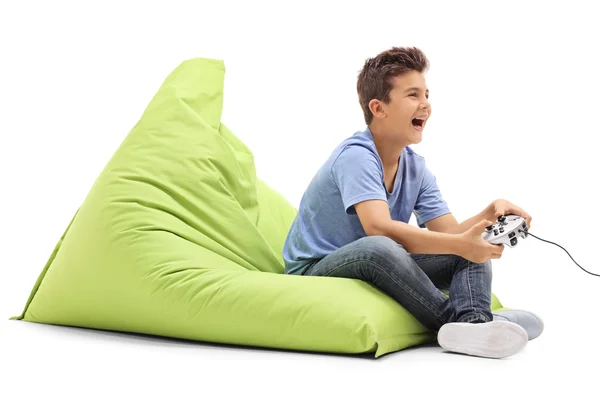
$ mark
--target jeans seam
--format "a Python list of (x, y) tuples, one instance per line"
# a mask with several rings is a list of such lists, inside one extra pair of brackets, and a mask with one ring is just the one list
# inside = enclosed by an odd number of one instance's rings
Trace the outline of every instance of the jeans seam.
[(469, 297), (471, 308), (475, 311), (473, 312), (478, 313), (478, 310), (474, 307), (473, 297), (471, 285), (471, 263), (468, 259), (467, 262), (467, 284), (469, 291)]
[(348, 261), (339, 265), (333, 269), (327, 274), (324, 276), (329, 276), (341, 268), (351, 263), (360, 261), (372, 264), (381, 272), (383, 272), (388, 278), (408, 292), (411, 296), (423, 306), (435, 315), (442, 324), (446, 322), (444, 318), (422, 301), (420, 296), (419, 296), (408, 287), (404, 285), (400, 282), (396, 280), (388, 274), (386, 270), (377, 263), (373, 261), (364, 259), (358, 259), (354, 260)]

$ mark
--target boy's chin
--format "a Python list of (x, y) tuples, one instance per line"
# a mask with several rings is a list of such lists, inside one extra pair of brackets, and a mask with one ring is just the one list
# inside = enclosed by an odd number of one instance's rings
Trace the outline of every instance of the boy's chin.
[(410, 142), (413, 144), (417, 144), (421, 142), (423, 138), (422, 133), (423, 132), (415, 132), (417, 133), (412, 133), (414, 134), (410, 136)]

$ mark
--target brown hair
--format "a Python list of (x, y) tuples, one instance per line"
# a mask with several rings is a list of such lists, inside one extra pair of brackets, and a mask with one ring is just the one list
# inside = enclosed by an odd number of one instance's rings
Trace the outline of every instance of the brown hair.
[(371, 123), (373, 116), (369, 108), (369, 102), (373, 99), (378, 99), (388, 104), (390, 100), (389, 94), (392, 88), (392, 79), (397, 76), (403, 73), (414, 70), (420, 72), (426, 71), (429, 67), (429, 61), (420, 49), (413, 47), (392, 47), (391, 49), (384, 51), (372, 58), (367, 59), (363, 67), (358, 76), (357, 85), (357, 90), (360, 104), (363, 111), (365, 121), (367, 125)]

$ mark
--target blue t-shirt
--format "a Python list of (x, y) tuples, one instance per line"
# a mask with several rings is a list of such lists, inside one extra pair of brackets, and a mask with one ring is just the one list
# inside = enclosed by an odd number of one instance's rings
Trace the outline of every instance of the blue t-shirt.
[(301, 274), (309, 262), (322, 258), (341, 247), (366, 236), (353, 205), (366, 200), (379, 199), (387, 201), (392, 219), (408, 223), (413, 212), (420, 228), (425, 228), (424, 222), (451, 212), (438, 189), (435, 176), (427, 168), (423, 157), (417, 154), (409, 147), (405, 147), (401, 154), (392, 192), (387, 191), (384, 180), (384, 170), (369, 128), (367, 127), (344, 140), (333, 152), (311, 181), (301, 200), (298, 212), (287, 235), (283, 250), (283, 256), (286, 274)]

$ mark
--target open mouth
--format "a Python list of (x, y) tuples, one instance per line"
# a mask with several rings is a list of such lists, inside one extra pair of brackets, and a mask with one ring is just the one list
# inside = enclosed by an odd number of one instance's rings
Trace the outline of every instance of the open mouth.
[(419, 130), (422, 130), (425, 122), (425, 119), (421, 118), (422, 117), (417, 117), (412, 120), (412, 126)]

